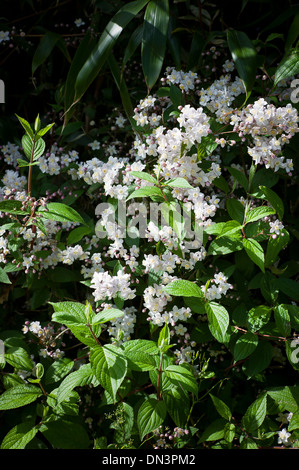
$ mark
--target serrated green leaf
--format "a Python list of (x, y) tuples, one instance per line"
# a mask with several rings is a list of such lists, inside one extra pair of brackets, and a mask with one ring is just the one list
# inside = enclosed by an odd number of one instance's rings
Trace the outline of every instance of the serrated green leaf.
[(298, 74), (299, 72), (299, 50), (297, 49), (290, 52), (290, 53), (283, 57), (275, 73), (274, 87), (275, 86), (280, 82), (280, 81), (294, 76)]
[(269, 267), (275, 263), (279, 254), (288, 243), (290, 238), (289, 234), (284, 228), (279, 235), (275, 238), (270, 237), (268, 241), (265, 258), (265, 267)]
[(174, 386), (179, 387), (186, 391), (188, 391), (196, 395), (197, 395), (198, 391), (198, 387), (194, 376), (191, 371), (184, 367), (179, 365), (169, 365), (164, 372), (166, 376), (171, 382)]
[(170, 389), (163, 393), (163, 399), (166, 405), (167, 411), (171, 417), (174, 422), (176, 426), (183, 428), (186, 426), (187, 421), (190, 409), (190, 403), (188, 394), (180, 387), (173, 387)]
[(265, 324), (267, 324), (270, 319), (272, 308), (265, 305), (260, 305), (258, 306), (253, 308), (249, 310), (247, 318), (247, 325), (251, 332), (255, 332), (262, 328)]
[(11, 284), (11, 282), (7, 274), (3, 268), (0, 268), (0, 283)]
[(162, 401), (158, 401), (157, 398), (152, 395), (147, 397), (138, 410), (137, 421), (138, 428), (141, 441), (148, 434), (156, 429), (163, 423), (166, 416), (166, 404)]
[(40, 388), (33, 385), (23, 384), (22, 385), (18, 385), (9, 389), (3, 393), (0, 397), (0, 410), (5, 410), (17, 408), (21, 407), (33, 402), (43, 394)]
[(258, 344), (258, 336), (251, 332), (248, 332), (241, 336), (236, 342), (233, 350), (234, 360), (236, 362), (246, 358), (251, 355), (256, 348)]
[(206, 302), (205, 307), (206, 312), (208, 317), (209, 325), (210, 330), (215, 339), (221, 343), (224, 343), (226, 340), (226, 335), (229, 324), (229, 315), (227, 311), (224, 307), (219, 304), (215, 302)]
[(42, 156), (45, 150), (45, 142), (41, 137), (40, 139), (36, 141), (32, 141), (32, 140), (26, 133), (22, 138), (22, 146), (25, 154), (29, 161), (33, 156), (32, 161), (36, 161), (40, 156)]
[(208, 441), (214, 441), (222, 439), (224, 436), (224, 429), (225, 425), (227, 422), (225, 419), (221, 418), (214, 421), (209, 425), (207, 427), (202, 434), (200, 438), (199, 443), (202, 443)]
[(100, 312), (93, 317), (92, 321), (92, 325), (100, 324), (103, 323), (114, 320), (114, 319), (123, 317), (124, 316), (124, 312), (118, 309), (112, 308), (111, 309), (107, 309)]
[(241, 224), (243, 224), (245, 208), (242, 203), (239, 200), (231, 198), (226, 200), (226, 207), (229, 214), (232, 219), (236, 220)]
[(83, 364), (79, 369), (75, 371), (70, 373), (61, 383), (57, 391), (57, 404), (61, 403), (69, 398), (73, 390), (78, 386), (83, 386), (91, 383), (93, 379), (93, 375), (92, 370), (90, 364)]
[(225, 404), (222, 400), (215, 396), (210, 393), (211, 394), (209, 394), (217, 411), (220, 415), (223, 418), (229, 421), (231, 420), (232, 414), (229, 407)]
[(244, 238), (242, 241), (245, 250), (250, 259), (260, 268), (262, 272), (265, 272), (265, 258), (263, 249), (261, 245), (255, 239), (251, 238)]
[(273, 348), (271, 344), (267, 341), (259, 341), (258, 345), (247, 361), (243, 364), (242, 369), (246, 376), (250, 379), (261, 372), (265, 370), (269, 365), (272, 359), (273, 355)]
[(39, 430), (38, 426), (34, 426), (34, 425), (30, 420), (19, 424), (13, 427), (5, 436), (1, 444), (1, 449), (25, 449), (27, 445), (35, 436)]
[(127, 341), (122, 345), (128, 365), (131, 370), (142, 371), (154, 370), (156, 367), (156, 363), (154, 357), (160, 354), (160, 351), (156, 344), (153, 341), (137, 339), (139, 340), (133, 340)]
[(16, 116), (26, 132), (31, 138), (32, 140), (34, 136), (34, 133), (28, 121), (21, 117), (16, 114)]
[(45, 383), (47, 384), (51, 384), (57, 382), (61, 380), (69, 373), (70, 373), (74, 366), (74, 361), (68, 358), (64, 357), (63, 358), (57, 359), (49, 366), (47, 370), (44, 379), (45, 377)]
[(80, 224), (86, 225), (84, 220), (76, 210), (66, 204), (53, 202), (52, 203), (48, 203), (46, 207), (40, 207), (37, 212), (42, 215), (43, 218), (63, 222), (82, 223)]
[(131, 199), (136, 198), (151, 197), (149, 198), (156, 197), (163, 197), (162, 194), (161, 190), (156, 186), (145, 186), (141, 188), (134, 191), (128, 196), (127, 201)]
[(186, 179), (179, 177), (175, 178), (165, 181), (165, 185), (175, 188), (187, 188), (191, 189), (193, 188)]
[(174, 296), (191, 297), (197, 297), (202, 298), (204, 297), (204, 293), (202, 291), (199, 286), (198, 286), (194, 283), (190, 281), (179, 279), (180, 280), (175, 280), (171, 282), (164, 287), (163, 286), (163, 290), (169, 294)]
[(276, 210), (271, 207), (267, 206), (261, 206), (251, 210), (247, 213), (245, 223), (250, 223), (271, 215), (275, 214)]
[(267, 408), (267, 394), (263, 393), (260, 397), (251, 404), (246, 411), (246, 412), (242, 419), (242, 426), (250, 433), (256, 431), (263, 423), (266, 416)]
[(229, 172), (238, 182), (247, 192), (249, 184), (247, 178), (243, 172), (233, 167), (229, 167), (227, 168)]
[(158, 180), (149, 174), (145, 172), (139, 171), (130, 171), (129, 174), (136, 177), (136, 178), (148, 181), (154, 184), (158, 184)]
[(123, 353), (122, 349), (112, 345), (106, 345), (103, 347), (95, 347), (91, 349), (90, 360), (92, 370), (97, 379), (102, 386), (112, 397), (114, 402), (116, 402), (116, 394), (126, 375), (127, 371), (127, 362)]
[(284, 212), (284, 205), (280, 197), (271, 189), (265, 186), (260, 186), (260, 189), (263, 194), (266, 198), (267, 200), (272, 206), (276, 212), (280, 220), (283, 218)]
[(287, 308), (283, 305), (279, 305), (274, 307), (274, 319), (280, 335), (282, 335), (285, 337), (289, 336), (291, 332), (291, 321), (289, 313)]
[(242, 242), (240, 238), (225, 236), (227, 235), (224, 235), (216, 239), (211, 242), (208, 251), (208, 255), (223, 255), (242, 250), (243, 246)]

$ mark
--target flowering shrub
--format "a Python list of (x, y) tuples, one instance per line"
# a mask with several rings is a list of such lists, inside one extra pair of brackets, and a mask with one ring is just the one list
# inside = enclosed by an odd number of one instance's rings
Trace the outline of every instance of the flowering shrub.
[[(244, 58), (248, 38), (235, 31), (228, 33), (228, 47), (208, 46), (204, 64), (210, 70), (211, 56), (217, 63), (212, 75), (166, 65), (159, 82), (149, 86), (150, 77), (146, 76), (148, 92), (137, 100), (130, 116), (126, 92), (120, 88), (124, 108), (117, 109), (108, 133), (92, 130), (78, 150), (75, 139), (60, 145), (53, 121), (43, 125), (38, 115), (33, 125), (18, 114), (16, 124), (19, 139), (2, 144), (0, 263), (2, 317), (0, 344), (1, 384), (0, 408), (4, 423), (1, 430), (2, 448), (79, 448), (112, 449), (243, 448), (299, 447), (298, 407), (299, 333), (298, 255), (295, 249), (298, 237), (294, 192), (297, 184), (298, 107), (290, 99), (297, 70), (282, 64), (273, 74), (258, 81), (255, 68), (244, 68), (256, 50), (250, 42), (251, 55)], [(236, 48), (236, 39), (245, 46), (239, 53)], [(78, 28), (85, 23), (80, 17), (75, 23)], [(4, 30), (1, 41), (6, 42), (9, 34)], [(102, 120), (111, 122), (111, 113)], [(271, 87), (279, 76), (275, 91)]]

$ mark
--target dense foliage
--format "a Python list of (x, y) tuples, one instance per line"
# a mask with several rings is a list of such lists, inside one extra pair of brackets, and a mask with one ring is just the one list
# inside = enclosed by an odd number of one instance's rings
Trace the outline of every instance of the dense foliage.
[(0, 440), (2, 449), (140, 449), (255, 449), (279, 447), (296, 448), (299, 444), (299, 352), (298, 163), (299, 84), (298, 37), (299, 9), (290, 2), (282, 13), (279, 2), (236, 1), (234, 18), (228, 12), (226, 3), (157, 0), (76, 2), (68, 0), (63, 2), (21, 1), (17, 20), (12, 2), (7, 2), (7, 13), (0, 21), (0, 54), (5, 95), (0, 122), (1, 156), (0, 219)]

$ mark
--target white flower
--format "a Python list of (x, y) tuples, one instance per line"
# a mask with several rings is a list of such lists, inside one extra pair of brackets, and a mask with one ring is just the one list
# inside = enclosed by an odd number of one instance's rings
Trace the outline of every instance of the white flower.
[(288, 429), (284, 428), (282, 430), (278, 432), (278, 442), (279, 444), (290, 445), (291, 442), (290, 441), (291, 433), (287, 432), (287, 430)]
[(85, 25), (85, 22), (80, 18), (79, 18), (74, 21), (74, 22), (77, 27), (79, 27)]
[(99, 142), (96, 140), (94, 140), (94, 141), (88, 144), (88, 146), (92, 148), (92, 150), (98, 150), (100, 147), (100, 142)]
[(281, 231), (284, 227), (284, 225), (277, 219), (274, 221), (269, 223), (270, 227), (270, 233), (273, 233), (277, 235), (280, 235)]
[(0, 31), (0, 43), (3, 42), (8, 41), (10, 39), (9, 36), (9, 31), (3, 32), (5, 31)]

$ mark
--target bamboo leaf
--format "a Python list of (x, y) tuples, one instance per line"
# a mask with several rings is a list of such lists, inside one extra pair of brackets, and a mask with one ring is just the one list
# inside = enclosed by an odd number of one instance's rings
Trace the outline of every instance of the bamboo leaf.
[(227, 40), (230, 51), (237, 70), (240, 77), (244, 84), (246, 90), (247, 98), (253, 87), (255, 81), (257, 66), (257, 54), (255, 49), (253, 45), (248, 37), (244, 32), (233, 30), (228, 30), (227, 35)]
[(142, 66), (147, 86), (149, 90), (154, 86), (160, 74), (163, 64), (166, 46), (168, 32), (169, 14), (169, 5), (168, 0), (151, 0), (146, 9), (144, 20), (142, 43)]

